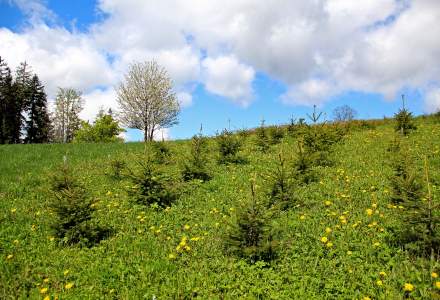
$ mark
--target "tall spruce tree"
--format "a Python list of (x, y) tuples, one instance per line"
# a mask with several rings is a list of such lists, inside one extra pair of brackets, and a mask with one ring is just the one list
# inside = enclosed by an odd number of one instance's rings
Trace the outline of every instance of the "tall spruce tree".
[(2, 67), (2, 72), (0, 84), (1, 114), (1, 121), (0, 125), (1, 129), (0, 143), (5, 144), (20, 143), (21, 116), (21, 106), (18, 102), (16, 98), (16, 87), (17, 87), (14, 83), (11, 71), (5, 64)]
[(21, 143), (21, 138), (22, 130), (24, 126), (25, 120), (24, 114), (29, 107), (30, 103), (31, 92), (32, 78), (32, 73), (31, 68), (26, 61), (21, 63), (16, 70), (15, 80), (14, 84), (15, 102), (12, 106), (11, 104), (11, 109), (14, 109), (15, 117), (13, 124), (14, 137), (14, 143)]
[(44, 91), (44, 87), (41, 83), (37, 75), (34, 75), (30, 85), (28, 109), (27, 110), (28, 119), (25, 126), (26, 133), (26, 137), (25, 141), (28, 143), (45, 143), (49, 141), (49, 137), (50, 121), (47, 106), (47, 99), (46, 95)]
[(3, 91), (4, 91), (4, 86), (7, 74), (8, 74), (8, 69), (9, 69), (5, 61), (5, 59), (4, 61), (0, 55), (0, 144), (4, 144), (5, 142), (4, 128), (5, 124), (4, 119), (5, 121), (6, 102), (6, 98)]

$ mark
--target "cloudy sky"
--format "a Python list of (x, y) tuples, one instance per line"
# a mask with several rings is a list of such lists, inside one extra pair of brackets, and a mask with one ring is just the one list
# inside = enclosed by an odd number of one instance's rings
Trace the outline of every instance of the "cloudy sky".
[[(101, 0), (97, 1), (25, 0), (0, 0), (0, 54), (13, 69), (22, 61), (27, 60), (45, 85), (49, 98), (53, 99), (58, 87), (71, 87), (81, 90), (86, 101), (82, 117), (91, 121), (101, 106), (117, 108), (114, 89), (132, 62), (154, 59), (167, 69), (175, 84), (175, 89), (182, 107), (179, 124), (165, 133), (172, 138), (188, 137), (195, 133), (202, 122), (206, 133), (210, 134), (230, 124), (232, 128), (256, 127), (263, 117), (268, 124), (286, 123), (290, 117), (304, 117), (314, 103), (331, 118), (331, 112), (336, 106), (348, 104), (357, 110), (360, 118), (379, 118), (392, 115), (399, 107), (401, 94), (405, 94), (411, 110), (418, 114), (433, 111), (440, 107), (440, 0), (278, 0), (266, 1), (244, 0), (150, 0)], [(130, 130), (129, 137), (135, 140), (139, 135)]]

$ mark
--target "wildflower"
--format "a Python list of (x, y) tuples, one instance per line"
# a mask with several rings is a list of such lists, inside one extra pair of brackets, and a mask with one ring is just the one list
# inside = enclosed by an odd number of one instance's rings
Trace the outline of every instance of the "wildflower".
[(44, 297), (43, 300), (50, 300), (51, 299), (50, 296), (48, 296), (48, 295)]
[(347, 251), (347, 255), (350, 255), (348, 256), (352, 255), (352, 251), (348, 250), (350, 251)]
[(300, 220), (304, 220), (306, 218), (305, 215), (301, 215), (300, 218)]
[(14, 213), (18, 210), (15, 208), (13, 208), (10, 210), (12, 214), (13, 213)]
[(381, 280), (377, 280), (376, 283), (378, 286), (382, 286), (383, 285), (383, 281)]
[(176, 259), (176, 255), (172, 253), (171, 252), (168, 256), (169, 259), (172, 260)]
[(194, 237), (189, 240), (193, 241), (197, 241), (201, 238), (199, 237)]
[(380, 243), (378, 242), (376, 242), (374, 243), (373, 244), (374, 247), (379, 247), (380, 245)]
[(71, 289), (74, 285), (75, 284), (71, 282), (69, 283), (68, 283), (64, 286), (66, 290), (67, 289)]
[(14, 244), (18, 244), (19, 242), (16, 238), (13, 242)]
[(49, 239), (49, 241), (52, 241), (50, 242), (54, 241), (55, 238), (52, 236), (50, 236)]
[(371, 298), (367, 296), (366, 296), (361, 299), (363, 300), (371, 300)]
[(377, 203), (373, 203), (372, 206), (372, 208), (377, 208)]
[(328, 242), (328, 238), (324, 236), (325, 237), (321, 237), (320, 241), (321, 239), (321, 242), (326, 243)]
[(68, 275), (70, 272), (70, 270), (66, 269), (68, 270), (66, 270), (63, 272), (64, 276)]
[(332, 242), (328, 242), (326, 245), (327, 248), (329, 248), (333, 247), (333, 243)]
[(440, 289), (440, 281), (438, 281), (435, 283), (435, 287), (439, 289)]
[(190, 228), (191, 227), (187, 224), (185, 224), (184, 227), (185, 230), (189, 230)]
[(404, 286), (404, 291), (408, 292), (412, 292), (414, 290), (414, 286), (410, 283), (405, 283)]
[(49, 282), (49, 278), (45, 278), (43, 281), (44, 283), (48, 283)]
[(13, 256), (14, 255), (10, 254), (7, 256), (7, 260), (9, 260), (13, 258)]
[(332, 232), (332, 229), (329, 227), (328, 226), (325, 230), (325, 232), (329, 234), (330, 233)]
[(387, 276), (386, 272), (382, 271), (378, 273), (380, 274), (379, 275), (382, 277), (386, 277)]
[(366, 209), (366, 212), (368, 216), (374, 215), (373, 214), (373, 210), (369, 208), (370, 209)]
[(432, 272), (431, 275), (432, 278), (438, 278), (438, 274), (436, 272)]
[(332, 202), (328, 200), (327, 201), (326, 200), (324, 204), (326, 205), (324, 206), (329, 206), (333, 203)]
[(40, 288), (40, 293), (43, 294), (47, 293), (48, 289), (49, 288), (42, 288), (41, 290)]

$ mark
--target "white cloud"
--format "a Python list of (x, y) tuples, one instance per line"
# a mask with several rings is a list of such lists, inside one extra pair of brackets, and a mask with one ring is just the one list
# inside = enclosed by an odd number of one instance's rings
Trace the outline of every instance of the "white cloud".
[(85, 102), (84, 110), (80, 113), (80, 117), (85, 120), (92, 122), (94, 120), (100, 109), (104, 109), (106, 112), (110, 108), (113, 112), (117, 111), (118, 105), (116, 99), (116, 93), (114, 89), (110, 88), (105, 90), (98, 89), (94, 90), (89, 93), (81, 95)]
[[(43, 21), (54, 14), (37, 0), (28, 1), (14, 0), (16, 4), (29, 16), (31, 25), (20, 33), (0, 28), (0, 52), (13, 67), (26, 58), (48, 87), (49, 94), (53, 94), (57, 86), (72, 86), (90, 94), (99, 86), (108, 88), (120, 80), (128, 65), (132, 61), (155, 59), (166, 68), (176, 84), (176, 91), (183, 93), (179, 98), (182, 104), (191, 102), (189, 84), (203, 83), (208, 91), (223, 96), (244, 107), (252, 103), (252, 84), (256, 72), (262, 72), (286, 84), (288, 91), (281, 99), (284, 103), (305, 105), (327, 101), (339, 93), (349, 90), (380, 93), (392, 100), (401, 88), (428, 90), (432, 83), (439, 83), (440, 73), (440, 42), (436, 28), (440, 27), (440, 2), (436, 0), (367, 0), (363, 1), (341, 0), (296, 1), (210, 0), (167, 1), (99, 0), (97, 9), (107, 16), (104, 20), (91, 25), (87, 33), (71, 32), (61, 27), (46, 26)], [(113, 57), (112, 64), (107, 60), (107, 56)]]
[(244, 107), (248, 106), (252, 100), (252, 87), (251, 85), (255, 75), (253, 68), (240, 63), (234, 56), (222, 56), (221, 57), (213, 58), (207, 57), (202, 63), (204, 74), (204, 82), (207, 90), (215, 94), (226, 97)]
[(190, 93), (184, 92), (178, 92), (176, 95), (178, 100), (181, 107), (182, 108), (188, 107), (192, 105), (192, 96)]
[(440, 111), (440, 88), (432, 88), (426, 92), (425, 98), (424, 107), (425, 112), (430, 113), (432, 113)]

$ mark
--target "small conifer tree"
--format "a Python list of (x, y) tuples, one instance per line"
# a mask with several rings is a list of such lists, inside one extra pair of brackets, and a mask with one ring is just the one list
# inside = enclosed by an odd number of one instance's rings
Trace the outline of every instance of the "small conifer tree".
[(402, 95), (402, 108), (395, 114), (396, 124), (395, 129), (396, 131), (401, 133), (401, 135), (407, 135), (409, 134), (411, 130), (413, 130), (417, 129), (417, 128), (413, 122), (413, 118), (412, 113), (408, 111), (405, 107), (405, 104), (404, 95)]
[(220, 153), (219, 162), (220, 164), (239, 163), (245, 162), (243, 161), (245, 160), (238, 155), (240, 150), (242, 146), (241, 140), (230, 131), (225, 129), (220, 133), (222, 134), (217, 135), (216, 140), (218, 145), (219, 155)]
[(294, 199), (293, 189), (294, 187), (292, 178), (289, 176), (285, 160), (281, 153), (278, 156), (277, 164), (276, 168), (271, 175), (272, 184), (271, 189), (269, 196), (269, 207), (274, 207), (278, 208), (282, 210), (292, 206)]
[(304, 151), (304, 145), (302, 141), (298, 141), (297, 152), (297, 156), (294, 162), (293, 167), (293, 175), (297, 182), (301, 184), (308, 184), (312, 182), (316, 181), (316, 176), (315, 172), (313, 168), (314, 167), (313, 158)]
[(280, 126), (273, 126), (269, 128), (270, 142), (272, 145), (277, 144), (281, 142), (284, 136), (284, 129)]
[(202, 128), (198, 135), (194, 135), (191, 141), (191, 154), (188, 160), (184, 163), (184, 167), (182, 172), (183, 180), (187, 181), (195, 179), (206, 181), (210, 179), (211, 177), (208, 172), (206, 163), (207, 159), (206, 152), (207, 154), (207, 141), (202, 133)]
[(152, 142), (152, 146), (154, 153), (154, 161), (159, 164), (165, 164), (169, 163), (172, 153), (170, 148), (164, 140), (160, 141), (154, 141)]
[(225, 239), (225, 242), (228, 252), (248, 260), (252, 263), (259, 261), (269, 261), (276, 257), (277, 242), (274, 238), (274, 232), (271, 223), (271, 211), (266, 208), (263, 202), (257, 200), (254, 183), (251, 183), (251, 199), (242, 205), (242, 206), (237, 212), (234, 222), (230, 224), (230, 228)]
[(108, 235), (110, 231), (95, 224), (92, 215), (94, 211), (93, 203), (86, 190), (74, 177), (65, 159), (62, 167), (53, 175), (50, 190), (53, 198), (49, 205), (51, 209), (55, 214), (55, 219), (50, 226), (54, 230), (56, 237), (60, 239), (61, 244), (67, 245), (80, 244), (86, 246), (91, 246), (97, 243)]
[(164, 208), (170, 206), (177, 199), (177, 195), (172, 186), (170, 178), (166, 175), (154, 169), (153, 164), (150, 158), (147, 158), (146, 162), (138, 161), (140, 169), (137, 173), (129, 169), (129, 177), (134, 185), (130, 190), (130, 194), (134, 196), (136, 203), (148, 206), (158, 206)]
[(267, 131), (264, 124), (264, 118), (261, 122), (260, 127), (259, 126), (256, 130), (256, 144), (260, 152), (266, 153), (269, 149), (269, 140), (268, 136)]

